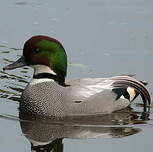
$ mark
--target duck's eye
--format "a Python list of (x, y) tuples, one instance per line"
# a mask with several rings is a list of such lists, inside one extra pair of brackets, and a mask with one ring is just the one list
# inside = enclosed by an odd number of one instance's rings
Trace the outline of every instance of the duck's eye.
[(37, 47), (34, 52), (35, 53), (39, 53), (40, 51), (39, 47), (38, 49)]

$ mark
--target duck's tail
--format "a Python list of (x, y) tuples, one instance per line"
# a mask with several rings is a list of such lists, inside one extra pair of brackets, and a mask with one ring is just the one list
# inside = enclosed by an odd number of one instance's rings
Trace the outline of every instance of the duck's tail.
[(126, 96), (128, 93), (129, 100), (132, 101), (140, 94), (141, 97), (143, 101), (144, 105), (144, 107), (146, 107), (150, 105), (151, 100), (150, 95), (148, 91), (145, 87), (145, 85), (149, 84), (148, 83), (144, 81), (138, 81), (131, 77), (127, 76), (120, 76), (116, 77), (113, 77), (112, 80), (114, 80), (114, 83), (111, 85), (115, 88), (124, 88), (122, 89), (126, 90)]

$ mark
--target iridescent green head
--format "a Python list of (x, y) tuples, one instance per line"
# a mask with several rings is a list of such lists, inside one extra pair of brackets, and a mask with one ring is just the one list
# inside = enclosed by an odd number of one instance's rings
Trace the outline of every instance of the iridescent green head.
[(23, 55), (19, 60), (12, 64), (5, 67), (4, 69), (12, 69), (23, 66), (30, 65), (45, 65), (49, 67), (53, 70), (57, 77), (57, 81), (62, 84), (63, 83), (64, 83), (67, 70), (67, 56), (65, 51), (61, 43), (55, 39), (47, 36), (34, 36), (25, 42), (23, 50)]

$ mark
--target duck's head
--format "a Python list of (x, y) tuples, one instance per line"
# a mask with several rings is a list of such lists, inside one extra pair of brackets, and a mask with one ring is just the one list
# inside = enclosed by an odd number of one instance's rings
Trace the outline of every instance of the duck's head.
[(57, 80), (59, 84), (64, 84), (66, 74), (67, 70), (67, 56), (65, 51), (61, 43), (55, 39), (47, 36), (34, 36), (25, 42), (23, 50), (23, 54), (21, 58), (20, 58), (15, 62), (3, 68), (5, 70), (9, 70), (24, 66), (33, 66), (34, 68), (40, 66), (38, 67), (43, 67), (40, 69), (46, 68), (46, 67), (56, 75)]

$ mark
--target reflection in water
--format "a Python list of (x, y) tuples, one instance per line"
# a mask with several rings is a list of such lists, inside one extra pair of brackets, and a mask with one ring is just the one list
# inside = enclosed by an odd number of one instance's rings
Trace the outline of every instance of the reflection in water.
[(20, 123), (22, 131), (25, 136), (29, 141), (31, 144), (31, 149), (32, 151), (41, 152), (47, 151), (48, 152), (52, 151), (57, 152), (62, 152), (63, 150), (63, 139), (65, 138), (78, 139), (99, 138), (97, 137), (112, 138), (119, 138), (132, 135), (140, 132), (142, 130), (136, 127), (132, 124), (138, 124), (145, 123), (145, 121), (139, 120), (141, 116), (137, 113), (133, 112), (131, 108), (127, 108), (123, 110), (122, 111), (106, 115), (98, 116), (82, 117), (78, 118), (78, 117), (65, 118), (61, 120), (56, 120), (54, 119), (35, 116), (30, 115), (32, 114), (27, 114), (21, 112), (21, 110), (19, 115), (20, 119)]
[(61, 138), (62, 139), (57, 139), (48, 144), (41, 146), (42, 145), (34, 146), (33, 145), (31, 142), (31, 150), (34, 152), (63, 152), (63, 139)]

